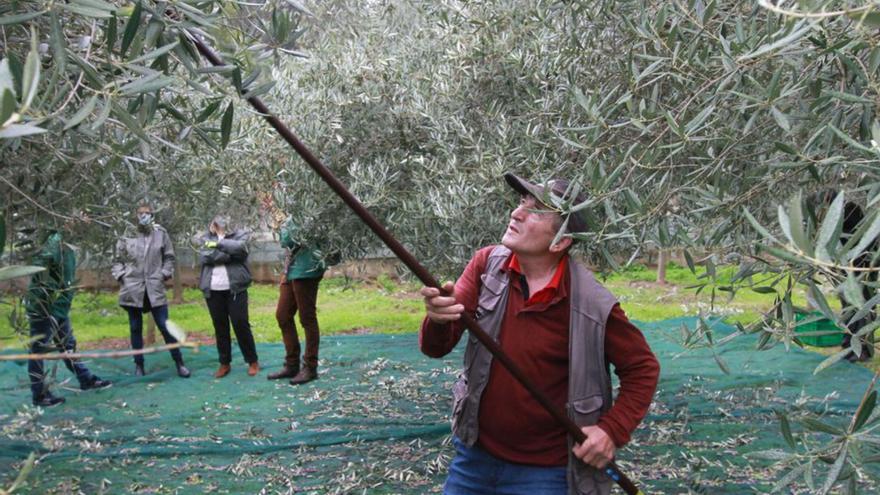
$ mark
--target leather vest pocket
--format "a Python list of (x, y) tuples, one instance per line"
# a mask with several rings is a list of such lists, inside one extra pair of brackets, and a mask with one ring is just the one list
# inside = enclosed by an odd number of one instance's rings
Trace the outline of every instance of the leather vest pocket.
[(504, 292), (504, 288), (507, 282), (504, 279), (485, 273), (481, 277), (482, 285), (478, 299), (478, 305), (475, 316), (478, 321), (495, 310), (499, 303)]
[(596, 394), (571, 401), (571, 408), (574, 422), (580, 426), (587, 426), (596, 424), (602, 411), (602, 406), (604, 402), (602, 394)]
[[(584, 464), (581, 460), (573, 460), (574, 468), (573, 473), (578, 495), (602, 495), (610, 492), (610, 477), (602, 471)], [(604, 401), (602, 393), (583, 397), (569, 402), (571, 418), (578, 426), (588, 426), (596, 424), (601, 414)]]
[(599, 470), (587, 465), (577, 459), (574, 470), (574, 476), (577, 495), (605, 495), (610, 494), (612, 486), (611, 478), (605, 474), (603, 470)]

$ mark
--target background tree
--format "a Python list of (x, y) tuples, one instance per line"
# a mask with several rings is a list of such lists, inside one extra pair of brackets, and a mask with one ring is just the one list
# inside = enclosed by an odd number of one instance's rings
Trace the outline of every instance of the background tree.
[[(302, 10), (297, 2), (158, 1), (108, 2), (101, 0), (76, 0), (57, 2), (17, 0), (0, 5), (0, 37), (4, 61), (0, 65), (0, 94), (3, 103), (0, 124), (0, 188), (10, 219), (10, 231), (62, 221), (74, 211), (83, 211), (97, 221), (94, 234), (83, 237), (90, 252), (106, 252), (123, 229), (136, 202), (147, 197), (174, 204), (174, 222), (182, 235), (205, 222), (205, 212), (218, 204), (216, 199), (236, 196), (248, 206), (256, 203), (245, 191), (224, 187), (224, 177), (217, 177), (217, 167), (206, 165), (232, 140), (237, 88), (256, 94), (270, 87), (260, 61), (295, 52), (295, 34)], [(190, 37), (200, 35), (221, 50), (232, 65), (218, 69), (201, 62)], [(241, 172), (241, 168), (225, 166), (224, 171)]]

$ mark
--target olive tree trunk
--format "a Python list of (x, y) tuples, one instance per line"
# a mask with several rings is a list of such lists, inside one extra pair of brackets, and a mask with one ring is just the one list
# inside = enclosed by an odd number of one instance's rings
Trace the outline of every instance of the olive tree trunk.
[(658, 249), (657, 275), (656, 282), (663, 285), (667, 284), (666, 277), (666, 271), (667, 265), (669, 258), (669, 251), (665, 249)]

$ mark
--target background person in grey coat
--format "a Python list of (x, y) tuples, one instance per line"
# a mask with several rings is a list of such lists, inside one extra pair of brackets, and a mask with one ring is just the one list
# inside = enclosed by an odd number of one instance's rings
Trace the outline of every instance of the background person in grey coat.
[(227, 232), (228, 221), (226, 217), (218, 215), (214, 218), (209, 226), (209, 231), (199, 239), (201, 271), (199, 288), (203, 291), (215, 331), (220, 366), (213, 377), (222, 378), (231, 371), (231, 349), (230, 320), (244, 359), (249, 364), (248, 375), (255, 376), (259, 371), (258, 358), (248, 316), (248, 299), (247, 288), (251, 282), (251, 275), (247, 265), (248, 251), (247, 246), (248, 234), (240, 229)]
[[(175, 256), (171, 240), (166, 230), (153, 222), (153, 210), (149, 204), (141, 204), (136, 208), (137, 228), (133, 235), (121, 238), (117, 243), (112, 275), (120, 283), (119, 304), (128, 312), (132, 349), (143, 349), (143, 313), (150, 311), (166, 343), (170, 344), (178, 342), (168, 331), (166, 324), (168, 317), (168, 304), (165, 293), (165, 281), (171, 278), (173, 274)], [(180, 349), (172, 349), (170, 352), (176, 365), (178, 375), (185, 378), (190, 377), (190, 371), (185, 367)], [(134, 359), (135, 363), (135, 375), (141, 376), (145, 375), (143, 355), (136, 355)]]

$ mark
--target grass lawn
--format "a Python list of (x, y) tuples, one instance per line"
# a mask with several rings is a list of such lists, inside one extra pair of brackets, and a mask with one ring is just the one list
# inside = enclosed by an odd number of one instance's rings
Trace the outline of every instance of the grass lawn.
[[(606, 278), (602, 281), (619, 299), (628, 316), (633, 320), (650, 321), (700, 314), (723, 316), (729, 321), (750, 322), (772, 305), (775, 296), (742, 289), (732, 300), (727, 292), (717, 291), (713, 302), (710, 289), (698, 293), (688, 287), (701, 281), (685, 267), (670, 264), (667, 270), (667, 285), (656, 284), (656, 272), (643, 266), (634, 266)], [(404, 333), (417, 331), (423, 315), (423, 305), (418, 293), (419, 284), (411, 282), (398, 283), (383, 275), (377, 280), (364, 282), (340, 277), (327, 279), (321, 283), (318, 299), (318, 316), (322, 334), (353, 333)], [(119, 346), (127, 346), (128, 326), (126, 313), (118, 306), (116, 292), (82, 292), (76, 297), (71, 315), (76, 337), (85, 348), (105, 345), (97, 341), (119, 339)], [(255, 285), (249, 289), (251, 325), (257, 342), (281, 342), (281, 337), (274, 315), (277, 296), (277, 285)], [(213, 329), (201, 292), (196, 289), (186, 289), (184, 297), (185, 303), (170, 306), (170, 318), (191, 333), (213, 336)], [(11, 306), (3, 303), (0, 307), (0, 348), (21, 348), (25, 339), (13, 331), (10, 321)], [(719, 268), (719, 279), (729, 278), (736, 267)], [(803, 307), (806, 303), (802, 294), (797, 294), (794, 303)], [(19, 318), (19, 325), (27, 325)]]
[[(417, 331), (422, 317), (422, 303), (416, 292), (417, 285), (397, 284), (384, 277), (374, 282), (360, 282), (338, 278), (326, 279), (321, 283), (318, 298), (318, 316), (322, 334), (373, 332), (400, 333)], [(128, 314), (117, 305), (117, 292), (102, 292), (79, 293), (74, 300), (71, 318), (77, 342), (86, 343), (109, 339), (128, 339)], [(257, 342), (281, 342), (281, 335), (275, 319), (275, 307), (278, 293), (277, 285), (253, 285), (249, 290), (250, 322)], [(194, 289), (186, 289), (184, 295), (185, 304), (172, 304), (169, 310), (170, 318), (189, 332), (213, 336), (213, 328), (201, 291)], [(10, 323), (11, 305), (3, 304), (0, 308), (0, 347), (21, 347), (24, 340), (14, 332)]]
[[(706, 288), (698, 294), (696, 289), (690, 287), (704, 282), (686, 268), (670, 263), (667, 269), (667, 285), (656, 284), (656, 270), (640, 265), (636, 265), (611, 275), (603, 280), (604, 285), (616, 295), (630, 318), (643, 321), (655, 321), (689, 315), (697, 315), (702, 310), (704, 314), (724, 317), (726, 321), (746, 323), (755, 320), (763, 312), (772, 306), (775, 296), (771, 294), (761, 294), (748, 289), (739, 290), (733, 297), (729, 292), (716, 290), (714, 300), (710, 288)], [(736, 267), (731, 266), (718, 269), (718, 279), (721, 284), (728, 283), (731, 276), (736, 272)], [(807, 304), (804, 292), (795, 292), (792, 300), (795, 305), (803, 307)], [(836, 300), (829, 298), (829, 303), (834, 307)]]

